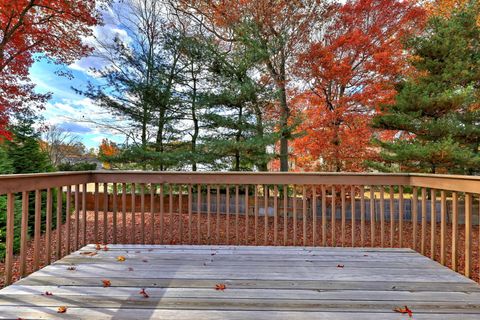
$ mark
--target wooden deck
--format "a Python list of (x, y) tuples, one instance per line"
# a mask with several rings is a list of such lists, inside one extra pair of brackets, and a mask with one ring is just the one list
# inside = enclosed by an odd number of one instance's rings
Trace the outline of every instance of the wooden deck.
[[(480, 286), (468, 279), (409, 249), (298, 248), (290, 247), (178, 246), (122, 245), (109, 245), (109, 251), (99, 251), (93, 256), (83, 255), (82, 252), (96, 252), (94, 246), (90, 245), (0, 291), (0, 318), (25, 319), (35, 318), (116, 319), (306, 319), (408, 319), (408, 315), (397, 314), (391, 309), (407, 305), (414, 313), (413, 319), (480, 319)], [(226, 284), (225, 291), (215, 290), (216, 284)], [(58, 306), (67, 306), (65, 314), (57, 313)], [(111, 287), (103, 287), (102, 280), (110, 280)], [(125, 256), (125, 262), (117, 262), (117, 256)], [(147, 293), (148, 299), (139, 293), (143, 287)]]

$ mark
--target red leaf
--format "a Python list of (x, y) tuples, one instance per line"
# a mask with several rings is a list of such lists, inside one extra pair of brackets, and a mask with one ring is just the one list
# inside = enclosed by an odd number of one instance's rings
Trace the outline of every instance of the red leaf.
[(149, 298), (149, 296), (146, 292), (144, 288), (143, 287), (139, 293), (142, 295), (143, 295), (144, 298)]
[(224, 291), (226, 289), (226, 285), (224, 284), (216, 284), (215, 286), (215, 290), (220, 291)]
[(110, 287), (111, 285), (111, 281), (109, 280), (102, 280), (103, 286), (104, 287)]
[(393, 311), (398, 312), (396, 313), (408, 314), (409, 317), (411, 317), (413, 316), (413, 312), (412, 310), (407, 307), (409, 306), (404, 306), (403, 308), (399, 307), (394, 308)]

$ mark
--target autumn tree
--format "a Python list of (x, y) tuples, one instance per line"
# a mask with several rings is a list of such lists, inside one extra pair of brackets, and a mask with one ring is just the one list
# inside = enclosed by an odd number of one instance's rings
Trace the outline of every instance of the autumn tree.
[(267, 75), (276, 89), (276, 101), (278, 120), (277, 128), (280, 134), (280, 166), (282, 171), (288, 171), (289, 142), (292, 138), (292, 125), (289, 86), (292, 79), (292, 74), (297, 55), (304, 44), (313, 35), (321, 21), (320, 17), (326, 7), (325, 2), (320, 0), (290, 1), (251, 0), (241, 1), (232, 0), (222, 1), (192, 0), (179, 0), (180, 6), (185, 12), (191, 13), (191, 17), (201, 24), (221, 41), (228, 43), (240, 43), (256, 53), (261, 58), (259, 65), (259, 72)]
[(430, 19), (425, 33), (420, 37), (414, 37), (407, 43), (413, 52), (412, 63), (416, 71), (398, 86), (399, 93), (394, 103), (386, 105), (382, 113), (374, 119), (374, 125), (381, 129), (400, 131), (398, 138), (390, 142), (378, 141), (382, 149), (382, 162), (374, 164), (376, 168), (386, 171), (407, 171), (437, 173), (451, 173), (472, 174), (477, 173), (480, 162), (480, 130), (478, 124), (480, 120), (480, 93), (479, 89), (480, 77), (480, 27), (477, 23), (478, 8), (471, 6), (464, 10), (452, 12), (451, 17), (434, 16)]
[(28, 70), (37, 55), (45, 56), (58, 62), (68, 64), (90, 52), (89, 48), (82, 43), (82, 39), (92, 34), (92, 27), (101, 21), (96, 7), (104, 0), (0, 0), (0, 135), (8, 136), (5, 126), (8, 122), (9, 113), (22, 111), (27, 112), (26, 108), (41, 106), (49, 96), (33, 93), (34, 85), (29, 81)]
[(317, 41), (313, 41), (298, 58), (298, 75), (306, 82), (305, 90), (298, 95), (293, 104), (303, 120), (298, 132), (304, 134), (293, 142), (297, 163), (303, 170), (350, 171), (361, 171), (365, 169), (363, 161), (374, 158), (376, 153), (370, 146), (370, 141), (374, 132), (370, 126), (371, 119), (381, 104), (392, 102), (396, 92), (394, 85), (408, 65), (402, 42), (403, 38), (419, 30), (424, 19), (424, 10), (412, 1), (386, 0), (356, 0), (334, 5), (326, 27)]
[(114, 142), (109, 140), (110, 139), (102, 139), (102, 141), (99, 147), (99, 158), (103, 161), (103, 165), (105, 169), (109, 169), (111, 168), (111, 164), (115, 158), (119, 155), (120, 151), (118, 147)]

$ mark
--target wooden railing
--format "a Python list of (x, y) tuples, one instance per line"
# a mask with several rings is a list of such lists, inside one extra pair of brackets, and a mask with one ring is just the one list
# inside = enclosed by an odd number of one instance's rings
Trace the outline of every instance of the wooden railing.
[[(7, 198), (6, 212), (0, 212), (7, 215), (5, 267), (5, 285), (14, 281), (13, 270), (18, 270), (18, 276), (22, 277), (78, 249), (87, 243), (198, 244), (335, 246), (409, 247), (478, 281), (479, 266), (474, 270), (474, 262), (479, 258), (478, 231), (480, 192), (480, 178), (468, 176), (406, 174), (265, 173), (102, 172), (85, 172), (0, 176), (0, 195)], [(19, 238), (19, 255), (15, 250), (15, 238)]]

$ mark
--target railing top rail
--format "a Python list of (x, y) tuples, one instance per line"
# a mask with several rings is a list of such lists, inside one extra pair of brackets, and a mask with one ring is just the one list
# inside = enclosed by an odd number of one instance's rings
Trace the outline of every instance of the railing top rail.
[(307, 185), (329, 184), (348, 185), (398, 185), (423, 187), (462, 192), (480, 193), (480, 176), (448, 175), (412, 173), (378, 173), (296, 172), (182, 172), (172, 171), (168, 172), (148, 171), (82, 171), (78, 172), (64, 172), (0, 175), (0, 194), (12, 192), (31, 191), (37, 189), (42, 189), (62, 186), (96, 182), (101, 183), (139, 183), (226, 184), (234, 185), (247, 184), (300, 184)]

